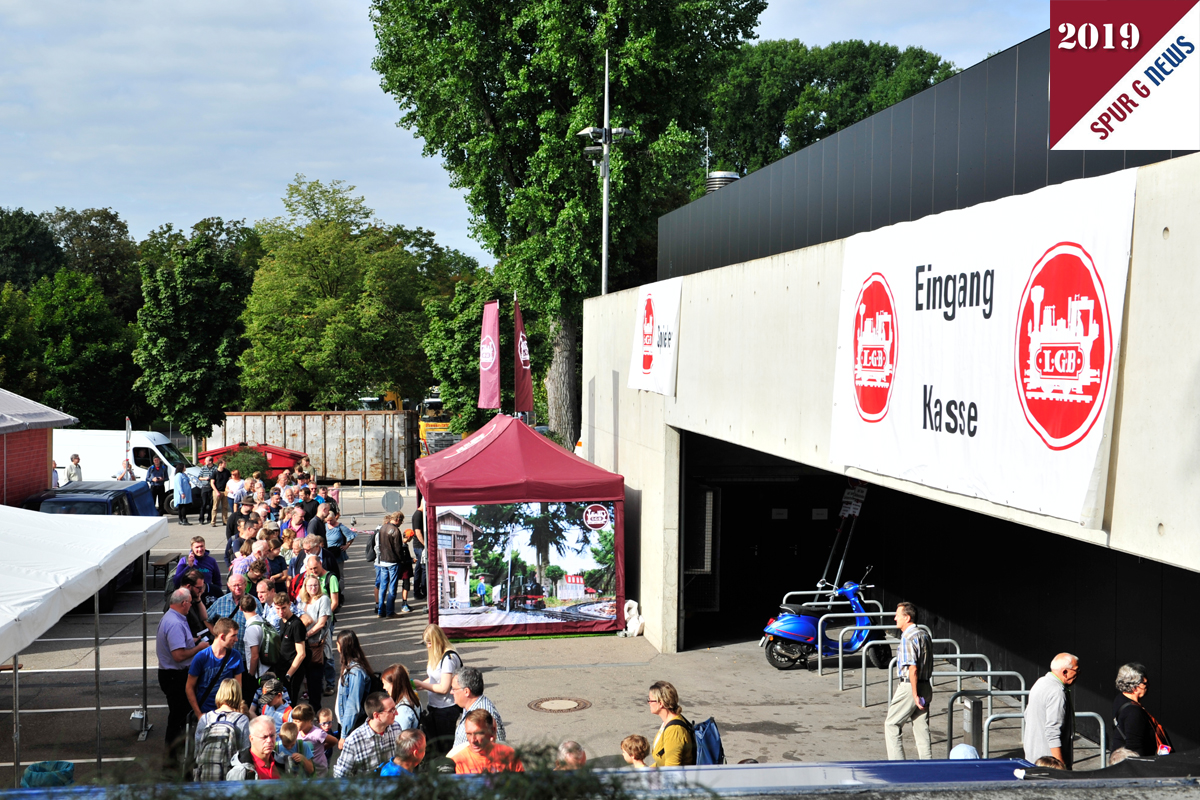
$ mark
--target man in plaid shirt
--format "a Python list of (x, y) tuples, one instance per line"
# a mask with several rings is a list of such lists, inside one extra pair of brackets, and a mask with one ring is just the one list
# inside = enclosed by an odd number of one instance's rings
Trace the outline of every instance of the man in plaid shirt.
[[(245, 641), (246, 625), (245, 613), (240, 609), (240, 602), (245, 593), (247, 582), (244, 575), (236, 574), (230, 576), (227, 582), (229, 592), (212, 603), (207, 609), (208, 618), (211, 625), (219, 618), (231, 619), (238, 627), (238, 647), (245, 662), (249, 664), (249, 655), (246, 651)], [(261, 604), (256, 597), (257, 613), (261, 615), (263, 611)]]
[(905, 760), (902, 736), (903, 725), (911, 721), (919, 759), (931, 759), (931, 739), (928, 720), (932, 691), (931, 685), (932, 663), (931, 641), (929, 635), (917, 625), (917, 609), (911, 602), (901, 602), (896, 609), (895, 622), (902, 633), (897, 668), (900, 683), (890, 702), (885, 724), (885, 739), (889, 760)]
[(363, 704), (367, 715), (367, 723), (358, 727), (346, 738), (334, 768), (333, 777), (340, 778), (361, 774), (368, 774), (395, 757), (397, 739), (402, 731), (401, 726), (395, 722), (396, 704), (390, 696), (382, 692), (368, 694)]

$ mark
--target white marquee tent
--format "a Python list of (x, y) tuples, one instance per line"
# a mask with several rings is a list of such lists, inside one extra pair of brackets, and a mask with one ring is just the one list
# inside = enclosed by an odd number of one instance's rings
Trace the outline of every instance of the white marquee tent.
[[(19, 685), (16, 659), (19, 653), (52, 628), (63, 616), (95, 595), (127, 566), (141, 558), (145, 570), (145, 554), (167, 535), (168, 523), (165, 517), (53, 515), (0, 505), (0, 663), (12, 659), (14, 670), (14, 740), (19, 749)], [(99, 650), (96, 654), (97, 728), (99, 733)], [(143, 635), (146, 631), (144, 585), (143, 581)], [(99, 642), (98, 612), (96, 646)]]

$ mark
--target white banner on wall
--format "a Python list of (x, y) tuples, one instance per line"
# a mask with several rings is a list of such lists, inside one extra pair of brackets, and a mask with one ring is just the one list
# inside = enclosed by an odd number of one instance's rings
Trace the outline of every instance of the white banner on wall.
[(1097, 178), (1078, 180), (963, 210), (952, 211), (849, 238), (845, 244), (831, 430), (831, 462), (1059, 518), (1093, 524), (1099, 468), (1108, 449), (1104, 421), (1113, 400), (1132, 231), (1136, 169)]
[(640, 286), (634, 322), (634, 335), (629, 374), (628, 388), (655, 392), (674, 397), (676, 384), (678, 335), (680, 316), (680, 304), (683, 281), (681, 277)]

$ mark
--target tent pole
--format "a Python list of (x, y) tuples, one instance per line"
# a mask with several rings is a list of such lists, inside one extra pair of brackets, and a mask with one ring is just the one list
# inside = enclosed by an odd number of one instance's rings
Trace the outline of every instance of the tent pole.
[(20, 736), (19, 713), (19, 685), (18, 654), (14, 654), (12, 663), (13, 679), (13, 734), (14, 750), (13, 767), (14, 771), (13, 784), (14, 788), (20, 788)]
[(142, 610), (143, 646), (143, 668), (142, 672), (143, 694), (141, 730), (138, 737), (138, 741), (145, 741), (151, 726), (148, 722), (148, 656), (147, 652), (148, 632), (148, 597), (147, 582), (148, 560), (149, 550), (142, 555), (142, 595), (143, 606)]
[(95, 691), (97, 749), (96, 753), (97, 775), (102, 774), (102, 749), (101, 716), (100, 673), (100, 594), (98, 590), (94, 595), (94, 629)]

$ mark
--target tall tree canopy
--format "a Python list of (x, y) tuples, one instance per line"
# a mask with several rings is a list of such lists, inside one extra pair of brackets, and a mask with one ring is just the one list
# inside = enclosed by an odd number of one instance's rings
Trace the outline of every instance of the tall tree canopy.
[(354, 408), (364, 392), (421, 396), (432, 378), (420, 344), (428, 325), (422, 306), (426, 298), (452, 292), (453, 284), (477, 270), (476, 261), (437, 244), (428, 231), (381, 224), (352, 187), (336, 180), (326, 184), (297, 176), (284, 199), (287, 216), (258, 222), (265, 251), (244, 316), (249, 346), (241, 360), (243, 388), (248, 405), (279, 410)]
[[(125, 416), (139, 417), (144, 404), (133, 388), (139, 374), (132, 357), (136, 336), (132, 327), (124, 324), (112, 312), (94, 278), (71, 270), (61, 270), (50, 277), (43, 277), (29, 292), (29, 305), (39, 343), (42, 392), (39, 401), (77, 417), (85, 428), (123, 428)], [(105, 465), (115, 470), (119, 464)]]
[(206, 436), (229, 408), (235, 407), (240, 394), (236, 364), (244, 346), (241, 316), (253, 276), (245, 261), (247, 251), (257, 248), (255, 235), (242, 224), (209, 217), (194, 226), (190, 238), (168, 224), (154, 232), (143, 245), (140, 266), (144, 302), (137, 314), (141, 335), (134, 358), (144, 373), (137, 383), (153, 406), (187, 435)]
[(38, 336), (32, 310), (26, 295), (10, 283), (5, 283), (0, 288), (0, 388), (31, 398), (40, 397), (42, 350)]
[(918, 47), (899, 48), (892, 45), (851, 40), (810, 48), (793, 39), (743, 43), (737, 50), (722, 56), (723, 70), (708, 93), (710, 146), (716, 166), (747, 174), (919, 92), (958, 71), (940, 56)]
[(137, 245), (129, 233), (127, 224), (110, 208), (76, 210), (57, 207), (55, 211), (42, 213), (41, 217), (53, 234), (57, 244), (64, 255), (64, 267), (93, 277), (102, 290), (113, 312), (125, 323), (134, 322), (142, 302), (141, 279), (137, 264), (138, 256)]
[(704, 101), (720, 53), (734, 49), (754, 28), (766, 0), (670, 0), (634, 5), (562, 0), (501, 0), (483, 5), (469, 0), (373, 0), (372, 9), (378, 52), (373, 65), (401, 109), (400, 124), (424, 139), (426, 154), (440, 156), (454, 186), (465, 191), (474, 234), (499, 260), (495, 272), (518, 291), (523, 305), (546, 315), (554, 356), (546, 377), (551, 427), (572, 443), (579, 430), (576, 354), (583, 298), (598, 293), (600, 272), (600, 178), (583, 159), (578, 131), (602, 122), (604, 51), (612, 53), (612, 124), (636, 129), (638, 137), (613, 148), (610, 283), (613, 289), (642, 282), (655, 274), (657, 216), (687, 200), (687, 178), (697, 160)]
[(63, 265), (64, 256), (46, 222), (36, 214), (20, 208), (13, 209), (0, 207), (0, 285), (10, 282), (22, 290), (30, 288), (42, 277), (52, 275)]

